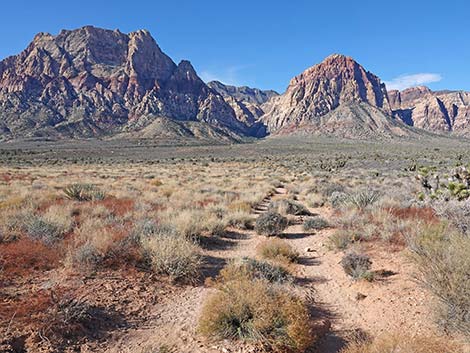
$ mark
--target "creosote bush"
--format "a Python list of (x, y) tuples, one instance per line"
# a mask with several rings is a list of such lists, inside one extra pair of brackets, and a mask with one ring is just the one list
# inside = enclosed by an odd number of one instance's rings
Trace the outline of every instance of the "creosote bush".
[(371, 279), (371, 274), (369, 271), (372, 263), (367, 255), (363, 254), (353, 253), (353, 252), (344, 256), (341, 261), (341, 265), (343, 268), (346, 274), (356, 279), (364, 278), (365, 279)]
[(297, 261), (299, 257), (299, 253), (289, 244), (285, 241), (277, 238), (272, 238), (274, 239), (269, 239), (260, 244), (257, 250), (260, 256), (267, 259), (276, 261), (292, 263)]
[(255, 226), (255, 230), (259, 235), (273, 236), (281, 234), (288, 226), (288, 222), (287, 218), (278, 213), (269, 211), (259, 216), (256, 222)]

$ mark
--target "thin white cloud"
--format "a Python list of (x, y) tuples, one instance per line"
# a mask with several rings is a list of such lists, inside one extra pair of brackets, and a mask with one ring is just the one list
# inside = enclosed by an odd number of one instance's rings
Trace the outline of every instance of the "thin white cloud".
[(209, 69), (203, 70), (198, 74), (205, 83), (216, 80), (221, 82), (225, 84), (238, 86), (241, 85), (240, 80), (240, 72), (249, 66), (231, 66), (222, 70), (217, 70)]
[(442, 80), (442, 76), (440, 74), (432, 73), (416, 73), (418, 74), (405, 75), (401, 75), (389, 81), (385, 81), (388, 90), (402, 90), (407, 88), (431, 83), (438, 82)]

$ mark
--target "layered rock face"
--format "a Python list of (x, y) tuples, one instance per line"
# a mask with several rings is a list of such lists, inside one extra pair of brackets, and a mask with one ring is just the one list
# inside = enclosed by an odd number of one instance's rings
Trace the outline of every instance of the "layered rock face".
[(466, 135), (470, 135), (470, 93), (461, 91), (439, 91), (435, 92), (426, 87), (415, 87), (400, 91), (389, 91), (390, 103), (395, 115), (399, 117), (406, 123), (415, 127), (438, 133), (443, 132), (452, 132), (456, 134)]
[(262, 118), (271, 133), (279, 133), (301, 131), (316, 132), (351, 137), (357, 133), (365, 136), (372, 133), (406, 134), (408, 130), (404, 124), (393, 118), (385, 86), (378, 77), (367, 71), (352, 58), (341, 55), (331, 55), (321, 63), (308, 69), (298, 76), (292, 79), (285, 93), (272, 99), (263, 106), (265, 114)]
[(246, 126), (236, 119), (234, 111), (224, 100), (222, 96), (211, 89), (200, 79), (188, 60), (177, 65), (163, 53), (148, 31), (139, 31), (128, 34), (88, 26), (77, 30), (63, 31), (58, 36), (42, 33), (37, 35), (27, 49), (17, 56), (10, 57), (0, 62), (0, 134), (3, 139), (8, 138), (37, 136), (70, 137), (85, 137), (109, 135), (117, 132), (138, 130), (148, 125), (158, 116), (183, 122), (188, 121), (203, 122), (219, 128), (242, 133), (246, 132)]
[(225, 100), (233, 109), (239, 121), (250, 127), (250, 135), (261, 137), (265, 134), (265, 128), (259, 119), (265, 112), (263, 109), (263, 104), (270, 100), (271, 98), (279, 95), (278, 93), (272, 90), (262, 90), (245, 86), (241, 87), (226, 85), (218, 81), (213, 81), (208, 83), (208, 86), (223, 96)]

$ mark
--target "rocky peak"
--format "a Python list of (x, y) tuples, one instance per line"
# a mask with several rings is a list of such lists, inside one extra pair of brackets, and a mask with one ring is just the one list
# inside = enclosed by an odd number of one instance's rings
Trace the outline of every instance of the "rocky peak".
[(142, 30), (126, 34), (119, 31), (86, 26), (75, 30), (63, 30), (57, 36), (40, 32), (23, 52), (0, 62), (0, 124), (12, 137), (34, 134), (50, 133), (77, 136), (95, 136), (116, 131), (142, 128), (157, 116), (184, 121), (201, 121), (240, 132), (244, 132), (244, 126), (237, 120), (233, 111), (220, 95), (210, 89), (199, 77), (189, 61), (182, 61), (178, 66), (163, 52), (148, 31)]
[(321, 117), (333, 111), (343, 104), (366, 104), (378, 109), (386, 115), (392, 115), (385, 86), (378, 77), (367, 71), (352, 58), (344, 55), (335, 54), (326, 58), (323, 62), (308, 69), (292, 79), (285, 93), (279, 97), (272, 100), (264, 118), (270, 130), (275, 131), (291, 124), (299, 125), (309, 121), (317, 120)]

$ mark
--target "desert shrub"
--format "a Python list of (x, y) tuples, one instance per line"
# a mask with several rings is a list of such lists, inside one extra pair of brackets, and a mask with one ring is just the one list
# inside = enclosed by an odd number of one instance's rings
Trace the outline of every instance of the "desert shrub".
[(51, 309), (54, 315), (52, 316), (56, 324), (59, 324), (62, 328), (66, 328), (71, 325), (78, 324), (83, 324), (92, 319), (93, 315), (93, 306), (83, 299), (71, 298), (66, 297), (58, 301), (56, 306), (52, 307)]
[(329, 198), (330, 197), (335, 193), (345, 193), (345, 188), (343, 185), (334, 183), (329, 183), (331, 184), (328, 184), (320, 190), (321, 194), (324, 196)]
[(433, 208), (438, 215), (448, 221), (462, 233), (465, 234), (470, 235), (470, 200), (462, 201), (451, 200), (449, 201), (437, 201), (431, 204)]
[(347, 248), (354, 240), (354, 237), (352, 236), (350, 231), (342, 230), (341, 229), (336, 231), (328, 238), (328, 246), (330, 249), (339, 250), (343, 250)]
[(453, 232), (444, 224), (421, 226), (415, 234), (407, 238), (412, 252), (412, 257), (417, 265), (420, 279), (425, 286), (434, 294), (440, 304), (437, 308), (437, 314), (440, 322), (444, 327), (459, 331), (470, 337), (470, 261), (467, 260), (470, 253), (470, 238), (459, 233)]
[(227, 209), (232, 212), (239, 212), (250, 213), (252, 208), (251, 204), (245, 201), (237, 201), (228, 205)]
[(274, 260), (284, 262), (296, 262), (299, 257), (299, 253), (293, 249), (294, 248), (285, 241), (280, 239), (275, 238), (273, 239), (269, 239), (259, 245), (258, 252), (262, 257), (270, 260)]
[(340, 263), (344, 270), (346, 274), (356, 279), (363, 278), (370, 279), (370, 273), (369, 271), (372, 263), (367, 255), (363, 254), (354, 253), (346, 254), (342, 259)]
[(222, 236), (226, 233), (226, 229), (227, 225), (226, 220), (219, 219), (218, 217), (208, 217), (208, 218), (205, 222), (204, 230), (207, 231), (209, 235), (214, 236)]
[(362, 190), (354, 193), (348, 194), (347, 199), (346, 197), (346, 202), (354, 207), (362, 210), (372, 205), (380, 199), (380, 194), (374, 190), (366, 189), (367, 190)]
[(198, 327), (199, 332), (206, 336), (221, 339), (236, 339), (255, 342), (280, 352), (303, 352), (314, 343), (317, 338), (312, 325), (308, 308), (301, 300), (281, 289), (272, 286), (268, 282), (239, 277), (238, 279), (219, 284), (219, 290), (206, 301), (201, 314)]
[(171, 227), (175, 229), (176, 233), (191, 240), (195, 240), (201, 236), (206, 231), (210, 233), (214, 218), (201, 210), (195, 209), (185, 209), (178, 212), (171, 210), (164, 214), (161, 214), (160, 224), (164, 225), (167, 227)]
[(69, 185), (63, 189), (65, 196), (69, 199), (79, 201), (95, 201), (102, 200), (106, 197), (105, 193), (94, 185), (90, 184), (82, 184), (76, 183), (78, 184), (73, 184)]
[(241, 278), (247, 277), (251, 279), (261, 279), (273, 283), (281, 283), (291, 281), (292, 279), (288, 272), (284, 267), (270, 263), (265, 261), (261, 261), (246, 257), (241, 258), (233, 261), (223, 269), (222, 269), (218, 280), (226, 281), (237, 280)]
[(268, 206), (268, 210), (272, 212), (276, 212), (285, 215), (309, 215), (311, 214), (306, 207), (299, 203), (291, 200), (283, 199), (285, 200), (281, 200), (273, 202)]
[(47, 245), (51, 245), (61, 239), (64, 233), (64, 229), (60, 225), (53, 222), (49, 221), (43, 217), (35, 215), (30, 219), (26, 222), (25, 227), (26, 234), (32, 239), (41, 241)]
[(195, 280), (198, 276), (201, 263), (200, 248), (191, 240), (181, 235), (173, 236), (163, 235), (165, 236), (154, 236), (142, 240), (142, 249), (149, 265), (152, 270), (159, 274), (167, 275), (174, 280)]
[(311, 194), (306, 197), (307, 206), (315, 208), (321, 207), (325, 204), (324, 200), (322, 196), (317, 194)]
[(242, 230), (253, 229), (254, 225), (254, 219), (252, 215), (241, 211), (236, 211), (238, 212), (232, 212), (228, 213), (225, 217), (225, 220), (228, 226), (231, 226)]
[(278, 213), (274, 212), (266, 212), (258, 217), (255, 224), (255, 230), (258, 234), (270, 236), (278, 235), (286, 229), (288, 225), (288, 221), (285, 217)]
[(88, 268), (86, 269), (93, 268), (100, 263), (103, 259), (102, 255), (94, 245), (89, 242), (81, 245), (74, 249), (71, 255), (72, 264), (76, 267), (81, 269)]
[(342, 192), (334, 192), (329, 196), (328, 201), (332, 207), (336, 209), (339, 208), (347, 202), (348, 196), (346, 193)]
[(413, 353), (455, 353), (462, 352), (461, 347), (445, 337), (429, 336), (412, 336), (404, 334), (384, 334), (370, 341), (358, 341), (348, 344), (346, 348), (342, 349), (339, 353), (390, 353), (394, 352)]
[(303, 228), (305, 231), (318, 230), (324, 229), (328, 227), (329, 227), (329, 223), (326, 220), (319, 216), (314, 216), (316, 217), (308, 218), (303, 224)]

